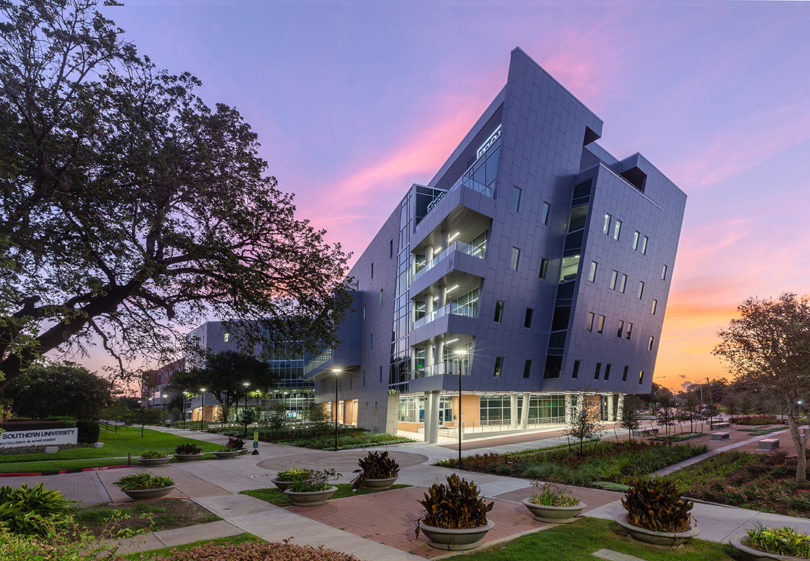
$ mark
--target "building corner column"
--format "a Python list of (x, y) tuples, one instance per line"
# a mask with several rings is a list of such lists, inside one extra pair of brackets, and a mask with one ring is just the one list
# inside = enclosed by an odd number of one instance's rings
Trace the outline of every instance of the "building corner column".
[(424, 422), (424, 436), (423, 440), (426, 442), (430, 442), (432, 437), (433, 423), (432, 417), (433, 409), (432, 405), (433, 401), (433, 396), (432, 392), (425, 392)]
[(614, 406), (614, 394), (610, 392), (607, 396), (607, 421), (611, 422), (615, 421)]
[(438, 443), (439, 413), (441, 395), (440, 391), (434, 391), (430, 393), (434, 396), (431, 403), (432, 408), (431, 415), (432, 424), (431, 429), (430, 443)]
[(619, 394), (618, 397), (617, 409), (617, 413), (616, 417), (618, 421), (624, 421), (624, 394)]
[(522, 404), (521, 419), (520, 424), (522, 430), (527, 430), (528, 428), (529, 411), (530, 405), (530, 394), (525, 392), (522, 396)]
[(518, 427), (519, 418), (518, 420), (518, 394), (514, 393), (510, 395), (510, 430), (516, 430)]
[(570, 424), (572, 422), (573, 414), (572, 395), (569, 393), (565, 393), (565, 420), (566, 424)]

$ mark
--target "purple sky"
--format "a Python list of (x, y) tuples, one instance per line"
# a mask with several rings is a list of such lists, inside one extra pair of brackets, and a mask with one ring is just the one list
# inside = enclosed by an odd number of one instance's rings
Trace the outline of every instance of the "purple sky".
[(173, 72), (190, 71), (202, 80), (205, 100), (235, 105), (259, 134), (265, 156), (282, 189), (296, 193), (298, 211), (358, 256), (411, 183), (426, 183), (505, 82), (510, 50), (518, 45), (605, 121), (601, 144), (620, 159), (639, 150), (689, 195), (655, 379), (666, 386), (726, 373), (723, 365), (709, 353), (721, 328), (746, 296), (776, 296), (784, 290), (807, 294), (810, 283), (810, 222), (807, 218), (810, 158), (810, 3), (742, 2), (634, 3), (436, 2), (317, 2), (131, 0), (129, 6), (106, 10), (142, 52)]

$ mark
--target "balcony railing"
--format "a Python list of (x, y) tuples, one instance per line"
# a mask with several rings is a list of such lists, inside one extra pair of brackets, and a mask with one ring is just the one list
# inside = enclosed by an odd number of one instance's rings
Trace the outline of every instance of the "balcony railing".
[(470, 373), (471, 364), (468, 359), (465, 359), (463, 364), (458, 361), (448, 361), (437, 363), (431, 366), (417, 367), (414, 372), (414, 378), (420, 378), (438, 375), (457, 375), (460, 373), (466, 375)]
[(459, 241), (455, 241), (429, 261), (426, 265), (415, 273), (413, 281), (420, 277), (454, 252), (458, 251), (484, 260), (485, 255), (486, 245), (474, 246), (464, 242)]
[(447, 305), (434, 311), (415, 321), (413, 325), (413, 329), (416, 329), (440, 318), (446, 315), (457, 315), (467, 317), (477, 317), (477, 306), (465, 305), (460, 305), (453, 303)]
[(440, 200), (449, 193), (455, 190), (460, 186), (466, 187), (484, 195), (490, 198), (494, 198), (495, 194), (494, 189), (486, 185), (476, 181), (467, 172), (449, 189), (436, 197), (428, 205), (426, 211), (426, 215), (430, 213), (431, 211)]

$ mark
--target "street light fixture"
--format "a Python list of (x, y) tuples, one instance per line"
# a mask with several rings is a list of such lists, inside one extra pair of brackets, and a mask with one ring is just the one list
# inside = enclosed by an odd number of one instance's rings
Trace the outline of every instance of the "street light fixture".
[(250, 385), (250, 382), (247, 381), (242, 384), (245, 389), (245, 399), (243, 413), (244, 431), (243, 438), (247, 438), (247, 405), (248, 393), (247, 389)]
[(457, 414), (458, 422), (458, 461), (457, 465), (460, 470), (462, 467), (462, 433), (463, 429), (462, 422), (462, 408), (461, 404), (462, 400), (462, 385), (463, 363), (464, 358), (467, 353), (467, 349), (456, 349), (454, 352), (458, 358), (459, 362), (459, 370), (458, 377), (459, 381), (458, 390), (458, 410)]
[(338, 439), (338, 378), (341, 372), (341, 369), (333, 369), (332, 371), (335, 375), (335, 400), (333, 409), (334, 409), (335, 424), (334, 443), (334, 451), (337, 451)]
[(205, 396), (206, 388), (202, 387), (204, 388), (200, 388), (202, 404), (201, 402), (200, 431), (203, 431), (204, 409), (204, 400)]

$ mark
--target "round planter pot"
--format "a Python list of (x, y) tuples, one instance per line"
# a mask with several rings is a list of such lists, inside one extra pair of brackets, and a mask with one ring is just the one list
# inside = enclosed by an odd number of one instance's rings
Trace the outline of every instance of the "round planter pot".
[(184, 462), (198, 460), (202, 458), (202, 454), (174, 454), (174, 457), (179, 461)]
[(337, 487), (331, 486), (326, 489), (327, 490), (311, 492), (295, 492), (288, 489), (283, 492), (290, 497), (294, 506), (316, 506), (326, 504), (331, 496), (337, 491)]
[(734, 536), (729, 540), (729, 544), (737, 550), (743, 553), (745, 559), (749, 561), (771, 561), (775, 560), (786, 561), (802, 561), (798, 557), (782, 555), (774, 553), (769, 553), (761, 550), (755, 549), (743, 543), (743, 540), (749, 539), (745, 533), (740, 535)]
[(294, 481), (289, 480), (285, 480), (271, 479), (271, 481), (280, 491), (285, 491), (294, 484)]
[(494, 525), (493, 521), (488, 521), (487, 525), (474, 528), (458, 529), (450, 529), (433, 527), (425, 524), (420, 520), (418, 523), (421, 533), (422, 531), (428, 539), (428, 544), (437, 549), (453, 551), (461, 551), (473, 549), (478, 546), (483, 538)]
[(554, 524), (562, 524), (574, 522), (581, 512), (587, 505), (581, 501), (575, 506), (559, 506), (559, 507), (534, 504), (525, 498), (522, 502), (530, 511), (535, 519), (539, 521)]
[(686, 543), (699, 534), (696, 522), (692, 517), (690, 530), (682, 532), (665, 532), (650, 530), (632, 525), (629, 522), (626, 514), (616, 518), (616, 522), (626, 529), (631, 537), (639, 541), (656, 545), (674, 546)]
[(162, 497), (170, 493), (175, 488), (175, 484), (170, 486), (150, 489), (130, 490), (124, 490), (123, 492), (131, 498), (135, 500), (152, 499)]
[(145, 466), (150, 467), (164, 465), (168, 463), (172, 459), (169, 457), (164, 458), (139, 458), (139, 464)]
[(235, 458), (239, 454), (239, 450), (235, 450), (231, 451), (215, 451), (214, 453), (218, 459), (228, 459)]
[(383, 490), (391, 488), (394, 484), (397, 479), (396, 475), (395, 477), (390, 478), (378, 479), (364, 479), (363, 483), (363, 487), (365, 488), (377, 490)]

